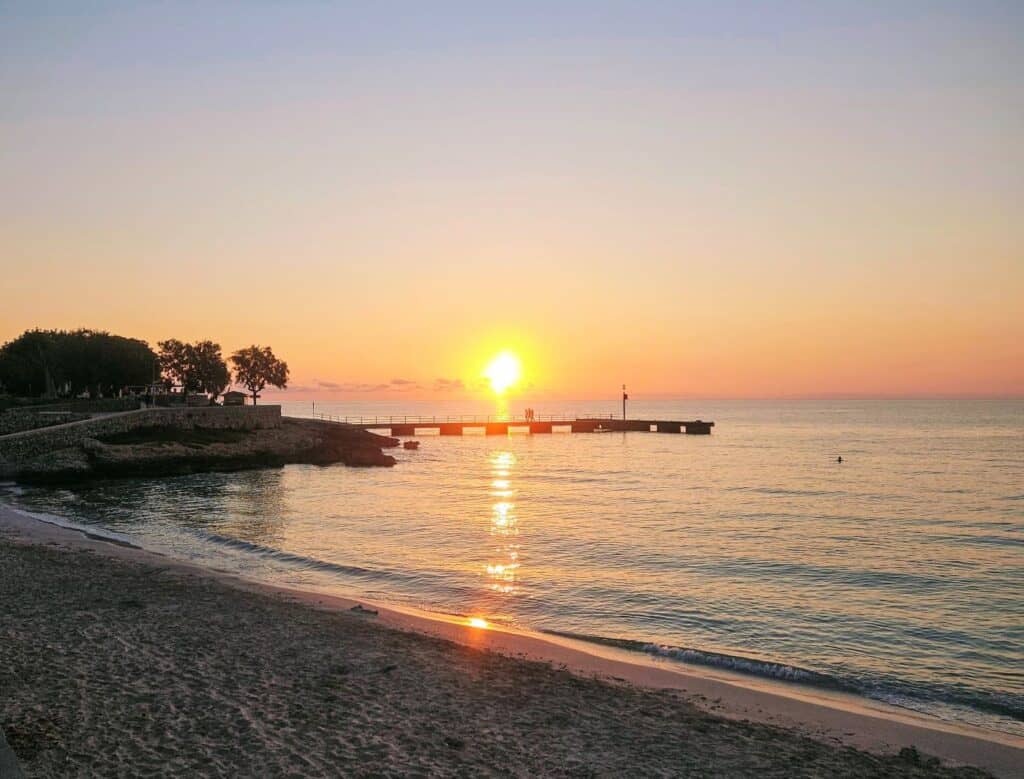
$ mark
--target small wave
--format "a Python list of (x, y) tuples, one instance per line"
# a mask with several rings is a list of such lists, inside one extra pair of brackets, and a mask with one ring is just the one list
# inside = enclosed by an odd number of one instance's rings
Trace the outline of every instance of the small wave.
[(1024, 539), (1011, 538), (993, 535), (960, 536), (956, 535), (950, 535), (942, 537), (945, 540), (954, 543), (964, 544), (987, 545), (1012, 546), (1024, 546)]
[(724, 489), (727, 491), (740, 491), (777, 496), (804, 497), (839, 497), (847, 495), (846, 491), (828, 490), (798, 489), (793, 489), (776, 487), (754, 486), (745, 486), (743, 487), (729, 487)]
[[(923, 695), (918, 691), (904, 691), (897, 688), (890, 689), (880, 685), (869, 685), (860, 694), (900, 707), (932, 714), (946, 719), (972, 721), (971, 712), (980, 712), (998, 717), (1002, 722), (995, 725), (991, 722), (978, 724), (1018, 735), (1024, 734), (1020, 726), (1024, 721), (1024, 696), (1007, 693), (984, 694), (980, 695), (964, 694), (943, 690), (939, 694)], [(942, 717), (942, 708), (957, 710), (953, 717)]]
[(115, 532), (102, 527), (74, 522), (59, 516), (41, 512), (28, 511), (20, 507), (16, 507), (8, 505), (19, 513), (41, 522), (76, 531), (93, 540), (97, 540), (137, 549), (143, 548), (132, 541), (130, 537)]
[(715, 667), (756, 676), (806, 684), (839, 691), (856, 692), (856, 687), (829, 675), (790, 665), (759, 660), (746, 657), (698, 650), (692, 648), (678, 647), (648, 643), (643, 646), (643, 651), (656, 656), (669, 658), (692, 664)]
[(548, 629), (541, 632), (582, 641), (604, 645), (692, 664), (724, 669), (755, 676), (805, 684), (838, 691), (856, 692), (857, 688), (853, 685), (830, 675), (787, 664), (765, 661), (748, 657), (634, 640), (610, 638)]
[[(947, 719), (972, 721), (971, 711), (995, 715), (1004, 721), (995, 727), (1006, 732), (1020, 733), (1018, 723), (1024, 721), (1024, 697), (1009, 693), (991, 694), (962, 692), (938, 685), (910, 685), (895, 679), (877, 680), (843, 678), (793, 665), (710, 651), (627, 639), (618, 639), (548, 629), (541, 632), (587, 642), (638, 652), (688, 664), (712, 667), (757, 677), (807, 685), (823, 689), (859, 695)], [(943, 715), (943, 708), (959, 709), (953, 716)], [(994, 727), (992, 722), (978, 722), (987, 727)]]
[(331, 562), (308, 556), (288, 552), (272, 547), (204, 531), (194, 529), (189, 532), (201, 539), (222, 546), (273, 559), (274, 561), (296, 566), (306, 570), (313, 570), (359, 577), (363, 579), (401, 581), (415, 583), (422, 580), (422, 576), (406, 574), (401, 572), (368, 568)]

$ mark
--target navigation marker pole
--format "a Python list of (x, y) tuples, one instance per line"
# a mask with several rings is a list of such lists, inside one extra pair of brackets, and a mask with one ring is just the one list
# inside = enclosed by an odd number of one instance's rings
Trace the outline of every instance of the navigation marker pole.
[(626, 401), (628, 400), (628, 396), (626, 392), (626, 386), (624, 383), (622, 386), (623, 393), (622, 398), (622, 419), (625, 420), (626, 418)]

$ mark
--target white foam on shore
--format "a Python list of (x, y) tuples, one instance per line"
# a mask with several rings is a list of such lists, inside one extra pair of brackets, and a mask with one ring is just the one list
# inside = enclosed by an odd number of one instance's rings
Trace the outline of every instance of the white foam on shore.
[(759, 660), (733, 655), (648, 643), (642, 648), (646, 653), (693, 664), (704, 665), (781, 680), (809, 684), (813, 684), (840, 689), (844, 688), (843, 684), (829, 676), (786, 664)]

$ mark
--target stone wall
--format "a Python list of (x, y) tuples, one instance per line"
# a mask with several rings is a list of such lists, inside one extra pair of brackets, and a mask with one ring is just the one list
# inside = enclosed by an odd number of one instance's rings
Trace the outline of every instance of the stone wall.
[(0, 435), (4, 435), (76, 421), (89, 418), (90, 414), (78, 414), (70, 412), (54, 412), (46, 411), (42, 412), (26, 409), (9, 409), (0, 413)]
[(277, 405), (256, 406), (152, 408), (108, 415), (51, 427), (0, 436), (0, 460), (6, 460), (10, 464), (47, 452), (75, 446), (87, 439), (102, 437), (135, 430), (158, 427), (248, 430), (281, 427), (281, 408)]

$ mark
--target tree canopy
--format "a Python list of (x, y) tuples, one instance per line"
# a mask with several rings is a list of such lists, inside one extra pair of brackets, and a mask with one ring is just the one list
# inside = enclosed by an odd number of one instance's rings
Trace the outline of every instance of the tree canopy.
[[(218, 343), (208, 340), (187, 343), (174, 338), (158, 342), (159, 355), (144, 341), (87, 329), (69, 331), (32, 329), (0, 346), (0, 389), (14, 395), (42, 397), (76, 397), (87, 391), (91, 397), (116, 395), (128, 387), (146, 387), (161, 378), (167, 386), (180, 385), (186, 393), (204, 393), (215, 399), (231, 384), (232, 377)], [(230, 358), (235, 368), (235, 380), (252, 394), (254, 404), (267, 385), (285, 389), (289, 376), (289, 366), (274, 355), (270, 348), (253, 345), (235, 352)]]
[(80, 329), (72, 331), (35, 329), (27, 332), (0, 347), (0, 383), (10, 393), (26, 396), (76, 396), (85, 392), (94, 397), (98, 395), (111, 396), (130, 386), (147, 384), (155, 378), (157, 370), (157, 357), (145, 341), (115, 335), (102, 331)]
[(252, 395), (254, 404), (256, 403), (260, 392), (268, 385), (285, 389), (289, 376), (289, 369), (286, 363), (275, 356), (270, 348), (254, 345), (237, 351), (232, 355), (231, 360), (235, 368), (235, 382), (246, 387)]
[(166, 383), (182, 385), (183, 393), (207, 393), (214, 399), (222, 393), (230, 383), (231, 378), (219, 344), (208, 340), (189, 344), (176, 339), (158, 342), (160, 367)]

